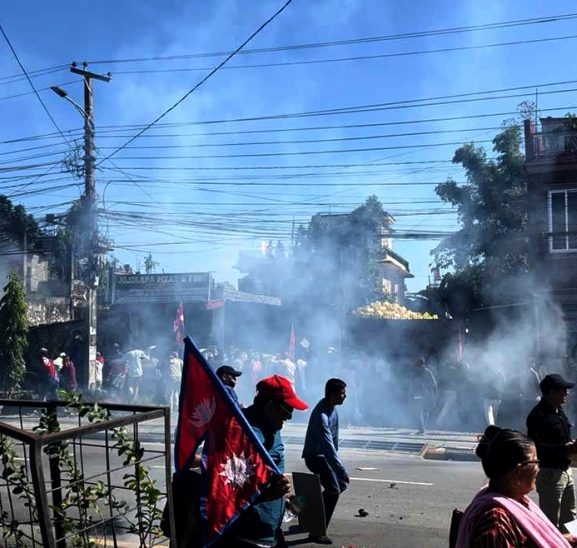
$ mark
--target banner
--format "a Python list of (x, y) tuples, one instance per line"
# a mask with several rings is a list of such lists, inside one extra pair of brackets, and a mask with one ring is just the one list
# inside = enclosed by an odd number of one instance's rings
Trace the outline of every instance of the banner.
[(248, 423), (237, 403), (231, 398), (214, 372), (190, 338), (185, 337), (184, 365), (181, 386), (178, 420), (175, 441), (175, 466), (178, 474), (191, 466), (200, 444), (204, 441), (201, 464), (203, 489), (200, 504), (201, 514), (205, 523), (204, 546), (210, 546), (239, 515), (241, 511), (250, 505), (274, 476), (279, 475), (278, 469)]

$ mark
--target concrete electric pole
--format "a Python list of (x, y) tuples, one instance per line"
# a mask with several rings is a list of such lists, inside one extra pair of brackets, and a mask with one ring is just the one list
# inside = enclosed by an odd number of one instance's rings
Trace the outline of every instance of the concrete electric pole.
[(72, 104), (83, 117), (84, 123), (84, 164), (85, 186), (84, 193), (81, 199), (81, 213), (83, 220), (80, 237), (81, 246), (77, 253), (78, 260), (85, 260), (86, 268), (82, 269), (82, 281), (86, 284), (87, 298), (87, 311), (86, 318), (84, 364), (79, 370), (79, 382), (87, 386), (91, 364), (96, 360), (97, 330), (97, 312), (98, 262), (99, 248), (98, 223), (96, 207), (96, 188), (95, 167), (96, 163), (94, 115), (92, 81), (96, 80), (109, 82), (111, 78), (110, 74), (102, 75), (86, 71), (86, 63), (81, 70), (74, 62), (69, 70), (73, 73), (82, 76), (84, 84), (84, 107), (82, 107), (68, 96), (66, 91), (55, 86), (51, 88), (54, 92)]

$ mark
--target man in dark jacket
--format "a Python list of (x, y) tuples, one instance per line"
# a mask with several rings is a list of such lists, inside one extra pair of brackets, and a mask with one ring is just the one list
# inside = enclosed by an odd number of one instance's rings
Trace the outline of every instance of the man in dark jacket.
[[(290, 420), (294, 409), (301, 410), (307, 409), (308, 405), (298, 397), (288, 379), (277, 374), (261, 380), (256, 386), (257, 392), (253, 404), (243, 411), (256, 435), (272, 458), (281, 473), (285, 472), (285, 459), (284, 446), (280, 432), (286, 420)], [(218, 544), (218, 547), (229, 548), (279, 547), (284, 546), (281, 529), (282, 520), (286, 504), (286, 498), (290, 491), (290, 482), (284, 475), (280, 475), (262, 492), (257, 502), (249, 507), (230, 528)]]
[(235, 388), (237, 381), (238, 377), (242, 376), (242, 371), (237, 370), (229, 365), (222, 365), (216, 370), (216, 374), (223, 384), (225, 388), (235, 402), (239, 403), (238, 397)]
[(540, 384), (542, 398), (529, 414), (526, 422), (528, 434), (535, 442), (540, 463), (540, 470), (536, 483), (540, 508), (556, 527), (560, 527), (566, 523), (575, 519), (577, 515), (574, 484), (570, 467), (572, 457), (577, 454), (577, 444), (571, 437), (571, 425), (562, 407), (567, 401), (568, 390), (574, 387), (575, 383), (568, 381), (558, 374), (551, 374), (544, 377)]

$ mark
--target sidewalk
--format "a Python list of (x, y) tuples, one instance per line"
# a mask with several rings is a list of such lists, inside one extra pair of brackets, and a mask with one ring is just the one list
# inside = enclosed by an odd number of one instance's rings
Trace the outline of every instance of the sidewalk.
[[(345, 449), (352, 449), (368, 451), (390, 451), (417, 454), (427, 459), (464, 461), (479, 460), (474, 453), (479, 434), (447, 431), (431, 431), (424, 434), (416, 434), (414, 430), (398, 428), (385, 428), (348, 426), (340, 428), (340, 448)], [(139, 424), (139, 436), (141, 441), (149, 443), (164, 443), (164, 424), (162, 420), (157, 419)], [(288, 422), (283, 429), (283, 439), (287, 446), (302, 446), (304, 442), (306, 423)], [(38, 424), (38, 417), (31, 415), (22, 416), (22, 425), (18, 416), (0, 415), (0, 422), (30, 430)], [(58, 417), (62, 430), (78, 427), (78, 417)], [(176, 416), (172, 415), (171, 420), (172, 438), (174, 442), (174, 429), (176, 425)], [(93, 437), (100, 437), (97, 433)]]

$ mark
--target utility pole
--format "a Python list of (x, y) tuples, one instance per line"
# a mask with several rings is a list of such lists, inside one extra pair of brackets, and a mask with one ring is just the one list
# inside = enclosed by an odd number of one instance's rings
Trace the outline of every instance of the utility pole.
[(86, 286), (86, 302), (87, 306), (85, 338), (84, 343), (84, 362), (83, 367), (79, 369), (79, 382), (87, 386), (91, 364), (96, 360), (97, 328), (97, 289), (99, 284), (98, 273), (98, 260), (99, 250), (98, 223), (96, 207), (96, 186), (95, 169), (96, 161), (94, 111), (92, 81), (97, 80), (105, 82), (109, 82), (111, 78), (110, 73), (106, 75), (97, 74), (86, 70), (87, 64), (83, 63), (83, 68), (78, 68), (77, 63), (73, 63), (69, 71), (82, 77), (84, 85), (84, 104), (83, 108), (70, 98), (64, 90), (52, 86), (53, 91), (74, 105), (84, 118), (84, 164), (85, 186), (84, 193), (81, 199), (81, 208), (83, 220), (80, 237), (80, 247), (78, 258), (85, 261), (86, 267), (81, 269), (82, 279)]

